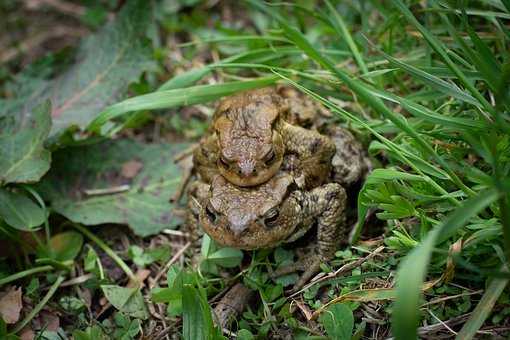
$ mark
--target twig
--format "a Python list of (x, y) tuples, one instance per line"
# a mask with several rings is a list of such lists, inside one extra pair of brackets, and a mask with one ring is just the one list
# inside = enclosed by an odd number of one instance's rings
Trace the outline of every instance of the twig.
[(61, 284), (62, 287), (64, 287), (79, 284), (86, 282), (88, 280), (93, 277), (93, 274), (89, 274), (82, 275), (66, 281)]
[(296, 292), (289, 296), (289, 299), (296, 296), (314, 285), (323, 281), (332, 279), (337, 277), (344, 273), (352, 270), (358, 267), (365, 262), (371, 259), (378, 254), (386, 247), (380, 246), (372, 252), (367, 256), (345, 265), (340, 268), (334, 272), (330, 273), (329, 274), (318, 279), (306, 285), (300, 290)]
[(85, 14), (86, 8), (82, 6), (72, 3), (59, 0), (25, 0), (24, 2), (26, 7), (29, 9), (36, 10), (43, 6), (49, 6), (64, 14), (79, 18)]
[(85, 189), (84, 192), (86, 195), (91, 196), (103, 195), (119, 193), (124, 192), (130, 190), (130, 185), (122, 185), (120, 186), (112, 187), (108, 188), (96, 189)]
[(190, 247), (191, 243), (192, 242), (187, 242), (168, 262), (158, 273), (149, 285), (150, 290), (151, 288), (152, 290), (160, 279), (162, 275), (166, 273), (170, 266), (177, 261), (184, 252)]
[(429, 310), (427, 310), (430, 315), (441, 324), (442, 324), (444, 328), (445, 328), (449, 331), (455, 335), (457, 335), (457, 332), (456, 332), (450, 328), (447, 324), (437, 317), (432, 311), (428, 309)]
[(438, 303), (449, 300), (464, 296), (466, 296), (478, 294), (482, 294), (483, 292), (483, 290), (476, 290), (478, 291), (469, 292), (455, 295), (449, 296), (444, 297), (429, 301), (429, 302), (423, 304), (421, 307), (423, 307)]

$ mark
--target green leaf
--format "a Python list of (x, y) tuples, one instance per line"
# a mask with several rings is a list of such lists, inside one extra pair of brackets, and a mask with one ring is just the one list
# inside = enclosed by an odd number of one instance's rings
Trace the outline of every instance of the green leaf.
[(237, 339), (242, 340), (254, 340), (255, 338), (253, 334), (248, 330), (246, 329), (242, 329), (238, 331), (237, 335)]
[(183, 338), (186, 340), (192, 340), (199, 339), (203, 340), (214, 339), (215, 332), (210, 308), (205, 298), (198, 289), (189, 284), (185, 284), (183, 287)]
[(146, 33), (152, 21), (152, 6), (142, 0), (134, 0), (126, 3), (116, 17), (114, 21), (109, 23), (95, 34), (88, 37), (80, 44), (76, 58), (77, 62), (64, 73), (52, 81), (46, 83), (33, 93), (30, 99), (10, 109), (17, 114), (24, 114), (31, 111), (38, 104), (49, 99), (52, 103), (51, 117), (53, 118), (53, 125), (50, 134), (52, 136), (72, 126), (85, 127), (108, 105), (114, 103), (124, 96), (130, 83), (137, 80), (143, 72), (153, 67), (151, 50), (146, 37)]
[(456, 231), (467, 223), (470, 219), (492, 203), (497, 200), (498, 194), (496, 190), (492, 189), (483, 192), (463, 202), (462, 205), (444, 219), (442, 223), (430, 232), (422, 243), (410, 252), (401, 263), (397, 275), (397, 298), (392, 317), (392, 330), (397, 340), (412, 339), (416, 339), (416, 332), (419, 321), (419, 306), (421, 290), (425, 277), (430, 257), (435, 245), (440, 243), (452, 236)]
[(164, 302), (168, 304), (167, 313), (171, 316), (177, 316), (182, 314), (182, 309), (183, 285), (192, 283), (193, 279), (191, 275), (175, 265), (172, 265), (168, 271), (167, 278), (168, 288), (156, 288), (151, 291), (152, 301), (157, 302)]
[(391, 64), (398, 67), (412, 75), (427, 84), (432, 88), (447, 95), (451, 96), (467, 103), (477, 106), (479, 105), (478, 101), (469, 94), (464, 92), (456, 86), (418, 68), (401, 61), (381, 51), (379, 51)]
[(495, 114), (494, 108), (490, 104), (477, 89), (451, 58), (449, 56), (443, 43), (426, 28), (421, 24), (418, 21), (404, 3), (400, 0), (392, 0), (393, 4), (410, 23), (412, 25), (418, 29), (433, 50), (438, 54), (466, 88), (467, 88), (473, 97), (477, 99), (487, 112)]
[(218, 250), (212, 254), (207, 257), (207, 261), (208, 260), (220, 266), (227, 268), (232, 268), (240, 265), (241, 261), (242, 261), (243, 255), (242, 251), (238, 249), (225, 247)]
[(350, 49), (354, 59), (355, 59), (363, 74), (368, 74), (368, 69), (363, 59), (363, 57), (359, 51), (342, 17), (329, 1), (325, 1), (326, 4), (329, 10), (330, 15), (329, 19), (333, 27), (338, 35), (343, 37)]
[(464, 325), (459, 333), (457, 334), (456, 339), (468, 340), (473, 338), (491, 312), (497, 300), (507, 285), (510, 280), (506, 277), (502, 277), (500, 278), (493, 278), (489, 284), (484, 294), (471, 314), (468, 320)]
[(83, 237), (80, 233), (73, 231), (69, 231), (67, 232), (63, 232), (53, 236), (50, 240), (49, 247), (46, 249), (38, 249), (38, 257), (41, 258), (45, 257), (50, 258), (54, 260), (63, 262), (67, 261), (72, 260), (80, 253), (83, 242)]
[(159, 87), (157, 91), (163, 91), (184, 88), (188, 87), (192, 85), (198, 81), (211, 72), (212, 68), (208, 66), (204, 66), (204, 67), (192, 69), (188, 71), (182, 73), (172, 78)]
[(128, 224), (140, 237), (157, 233), (165, 228), (174, 228), (181, 220), (172, 211), (173, 206), (169, 201), (180, 183), (179, 167), (174, 163), (173, 156), (185, 148), (184, 144), (144, 144), (126, 140), (116, 140), (88, 146), (73, 147), (57, 151), (54, 155), (54, 165), (39, 187), (41, 193), (46, 199), (51, 201), (51, 207), (58, 213), (75, 222), (91, 225), (110, 223)]
[(42, 208), (27, 197), (17, 192), (12, 192), (4, 188), (0, 188), (0, 218), (4, 219), (7, 224), (14, 228), (21, 230), (30, 230), (44, 223), (45, 219), (45, 212)]
[(329, 338), (337, 340), (346, 340), (351, 339), (351, 337), (354, 325), (354, 319), (352, 311), (346, 304), (337, 303), (330, 306), (325, 312), (320, 315), (319, 320), (326, 330)]
[(87, 327), (86, 331), (81, 331), (77, 330), (72, 333), (75, 340), (105, 340), (109, 338), (103, 333), (101, 327), (96, 325), (97, 326)]
[(356, 228), (355, 236), (354, 240), (359, 234), (363, 226), (369, 207), (370, 200), (367, 195), (367, 193), (370, 189), (379, 184), (390, 181), (391, 182), (398, 180), (409, 181), (424, 181), (424, 177), (420, 176), (398, 171), (393, 169), (376, 169), (370, 173), (363, 185), (363, 186), (358, 195), (358, 223)]
[(101, 288), (107, 300), (118, 310), (127, 315), (144, 320), (148, 319), (148, 312), (142, 295), (140, 289), (136, 287), (134, 288), (123, 287), (115, 285), (101, 285)]
[(211, 85), (200, 85), (189, 87), (156, 92), (127, 99), (111, 106), (104, 110), (95, 120), (91, 122), (88, 128), (90, 131), (99, 132), (101, 127), (110, 120), (129, 112), (141, 110), (150, 110), (174, 107), (184, 105), (189, 105), (208, 102), (241, 91), (267, 86), (275, 83), (278, 78), (274, 76), (273, 76), (244, 81), (237, 81), (228, 83)]
[(0, 184), (11, 183), (22, 183), (38, 181), (49, 169), (51, 156), (49, 151), (44, 148), (43, 144), (49, 133), (51, 128), (50, 105), (49, 101), (47, 101), (30, 111), (26, 111), (19, 113), (12, 112), (4, 115), (0, 114)]

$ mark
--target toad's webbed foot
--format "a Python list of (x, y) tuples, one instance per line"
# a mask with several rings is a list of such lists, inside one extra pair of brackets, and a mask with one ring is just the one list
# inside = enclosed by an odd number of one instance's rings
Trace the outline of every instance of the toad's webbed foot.
[(321, 262), (319, 254), (315, 254), (304, 258), (300, 259), (296, 262), (292, 264), (279, 268), (272, 273), (271, 277), (276, 278), (285, 275), (300, 271), (303, 272), (299, 277), (298, 281), (294, 285), (291, 292), (295, 292), (299, 290), (316, 274), (320, 271), (320, 266)]

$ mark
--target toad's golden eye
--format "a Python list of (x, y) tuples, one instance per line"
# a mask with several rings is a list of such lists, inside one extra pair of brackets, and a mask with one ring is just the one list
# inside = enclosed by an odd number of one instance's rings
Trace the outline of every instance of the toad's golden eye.
[(276, 226), (276, 223), (278, 219), (279, 215), (279, 210), (276, 208), (272, 208), (267, 212), (265, 217), (264, 222), (266, 226), (271, 228)]
[(217, 219), (217, 215), (215, 211), (211, 204), (207, 204), (206, 209), (206, 214), (210, 222), (214, 223)]
[(276, 159), (276, 154), (273, 148), (264, 156), (264, 161), (266, 165), (270, 165), (274, 163)]

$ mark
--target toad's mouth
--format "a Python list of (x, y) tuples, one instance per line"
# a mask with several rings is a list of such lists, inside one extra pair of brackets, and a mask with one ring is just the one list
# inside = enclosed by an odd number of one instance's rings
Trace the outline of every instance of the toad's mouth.
[(255, 222), (249, 227), (239, 233), (235, 233), (228, 228), (211, 225), (210, 223), (206, 222), (201, 224), (205, 232), (217, 243), (223, 246), (231, 247), (244, 250), (252, 250), (264, 248), (273, 248), (286, 241), (295, 229), (287, 226), (277, 226), (269, 230)]

